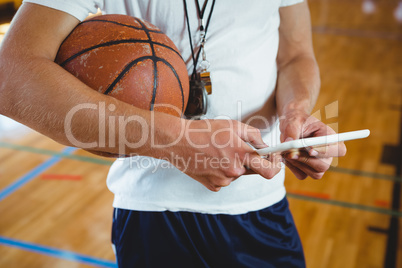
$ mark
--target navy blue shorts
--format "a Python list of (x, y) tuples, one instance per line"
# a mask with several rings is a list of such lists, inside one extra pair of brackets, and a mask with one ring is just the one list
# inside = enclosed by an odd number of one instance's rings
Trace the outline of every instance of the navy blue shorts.
[(291, 214), (288, 207), (287, 198), (263, 210), (239, 215), (211, 214), (184, 212), (150, 212), (115, 209), (112, 233), (112, 241), (115, 246), (117, 260), (119, 267), (172, 267), (176, 268), (187, 267), (286, 267), (305, 267), (305, 263), (302, 245)]

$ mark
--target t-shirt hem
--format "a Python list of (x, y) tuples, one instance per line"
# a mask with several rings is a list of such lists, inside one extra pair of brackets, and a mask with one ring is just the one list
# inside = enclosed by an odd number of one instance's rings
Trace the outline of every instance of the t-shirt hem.
[(188, 203), (184, 204), (177, 202), (155, 202), (149, 203), (145, 202), (141, 202), (130, 197), (118, 195), (115, 195), (113, 207), (123, 209), (141, 211), (164, 212), (162, 211), (181, 212), (190, 212), (208, 214), (226, 214), (231, 215), (244, 214), (253, 211), (257, 211), (273, 205), (282, 200), (286, 195), (286, 191), (284, 187), (282, 187), (273, 192), (268, 194), (264, 197), (257, 200), (253, 200), (252, 202), (236, 203), (235, 206), (216, 207), (209, 204)]
[(294, 5), (300, 3), (301, 3), (305, 0), (282, 0), (281, 3), (280, 7), (284, 7)]

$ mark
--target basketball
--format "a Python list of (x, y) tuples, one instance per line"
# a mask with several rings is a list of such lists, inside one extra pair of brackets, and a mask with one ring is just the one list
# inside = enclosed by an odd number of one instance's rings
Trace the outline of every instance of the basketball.
[(142, 109), (153, 111), (158, 111), (177, 116), (181, 116), (186, 108), (189, 92), (188, 73), (184, 62), (176, 46), (159, 28), (143, 20), (125, 15), (101, 15), (81, 22), (69, 35), (60, 46), (55, 62), (93, 89)]

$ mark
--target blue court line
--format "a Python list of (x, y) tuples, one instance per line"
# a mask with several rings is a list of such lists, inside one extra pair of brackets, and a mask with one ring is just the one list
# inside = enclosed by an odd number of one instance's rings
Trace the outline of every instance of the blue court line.
[[(58, 156), (54, 156), (45, 162), (36, 167), (19, 179), (10, 185), (0, 191), (0, 201), (1, 201), (14, 192), (36, 177), (49, 168), (59, 162), (62, 158)], [(73, 147), (68, 147), (62, 151), (64, 152), (62, 153), (69, 154), (70, 154), (76, 150), (78, 149)]]
[(84, 255), (69, 251), (54, 248), (45, 246), (23, 241), (8, 238), (0, 236), (0, 245), (3, 245), (17, 248), (28, 251), (62, 259), (99, 267), (114, 267), (112, 268), (118, 267), (116, 263), (112, 261), (101, 259), (96, 258)]

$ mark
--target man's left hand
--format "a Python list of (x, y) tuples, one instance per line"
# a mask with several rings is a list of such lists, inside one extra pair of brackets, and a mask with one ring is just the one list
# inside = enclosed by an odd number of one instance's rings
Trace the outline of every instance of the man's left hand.
[[(346, 147), (343, 142), (313, 148), (302, 149), (283, 154), (286, 166), (291, 170), (298, 179), (302, 180), (309, 176), (314, 179), (321, 179), (324, 174), (329, 168), (334, 157), (340, 157), (346, 155)], [(315, 137), (336, 134), (334, 130), (319, 120), (314, 117), (309, 115), (303, 111), (293, 110), (288, 112), (280, 119), (281, 142), (289, 141), (304, 138)]]

